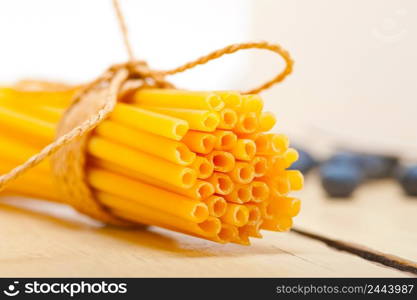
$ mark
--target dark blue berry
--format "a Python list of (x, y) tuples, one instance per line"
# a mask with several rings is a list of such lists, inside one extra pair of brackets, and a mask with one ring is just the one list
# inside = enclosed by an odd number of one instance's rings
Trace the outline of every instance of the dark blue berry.
[(310, 153), (303, 149), (298, 147), (293, 147), (298, 151), (299, 155), (299, 159), (295, 162), (293, 163), (289, 169), (294, 170), (298, 170), (302, 172), (305, 175), (313, 168), (317, 165), (317, 162)]
[(405, 193), (410, 196), (417, 196), (417, 165), (416, 165), (409, 167), (402, 171), (399, 177), (399, 181)]
[(359, 186), (362, 181), (363, 177), (362, 171), (358, 165), (349, 160), (338, 160), (332, 161), (330, 160), (322, 165), (320, 169), (321, 181), (322, 185), (328, 196), (335, 198), (346, 198), (351, 196), (356, 188)]

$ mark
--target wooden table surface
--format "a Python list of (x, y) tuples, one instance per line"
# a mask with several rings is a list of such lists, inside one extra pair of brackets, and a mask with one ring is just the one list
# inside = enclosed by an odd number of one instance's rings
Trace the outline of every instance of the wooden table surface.
[[(216, 277), (220, 276), (255, 277), (350, 277), (362, 276), (377, 277), (402, 277), (415, 276), (417, 256), (416, 214), (417, 210), (417, 201), (405, 198), (394, 183), (388, 182), (367, 185), (360, 189), (354, 199), (345, 201), (333, 201), (325, 198), (314, 174), (307, 179), (305, 191), (298, 193), (303, 201), (303, 211), (294, 223), (299, 232), (278, 233), (266, 232), (263, 239), (253, 239), (253, 246), (221, 245), (161, 229), (155, 228), (144, 230), (124, 230), (111, 227), (102, 227), (78, 215), (69, 208), (49, 203), (17, 198), (4, 197), (0, 207), (0, 276), (85, 276), (184, 277), (193, 276)], [(355, 248), (368, 253), (368, 260), (355, 253)], [(376, 262), (369, 260), (369, 253), (375, 253), (378, 258)]]

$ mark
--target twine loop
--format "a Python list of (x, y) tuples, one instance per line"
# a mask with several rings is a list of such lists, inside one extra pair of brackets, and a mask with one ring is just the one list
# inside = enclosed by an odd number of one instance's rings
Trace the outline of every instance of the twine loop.
[(113, 0), (114, 6), (118, 19), (124, 41), (129, 57), (129, 62), (113, 65), (95, 80), (85, 86), (74, 96), (72, 104), (64, 114), (57, 127), (57, 136), (55, 140), (25, 162), (19, 165), (6, 174), (0, 176), (0, 191), (4, 189), (7, 185), (46, 159), (51, 158), (52, 171), (58, 187), (62, 192), (63, 200), (81, 212), (106, 223), (125, 226), (131, 223), (121, 219), (111, 213), (94, 197), (94, 193), (88, 183), (88, 174), (86, 174), (86, 156), (85, 151), (89, 136), (94, 128), (107, 118), (114, 109), (118, 100), (118, 96), (126, 83), (139, 80), (141, 86), (146, 86), (162, 88), (175, 88), (172, 84), (166, 80), (166, 76), (171, 76), (194, 68), (226, 55), (235, 53), (241, 50), (252, 49), (258, 49), (271, 51), (282, 57), (286, 65), (284, 69), (274, 77), (258, 87), (243, 93), (258, 93), (269, 88), (282, 81), (292, 72), (293, 62), (288, 52), (277, 45), (266, 42), (253, 42), (237, 44), (233, 44), (210, 53), (195, 60), (173, 69), (161, 71), (151, 69), (145, 61), (135, 59), (127, 34), (127, 28), (117, 0)]

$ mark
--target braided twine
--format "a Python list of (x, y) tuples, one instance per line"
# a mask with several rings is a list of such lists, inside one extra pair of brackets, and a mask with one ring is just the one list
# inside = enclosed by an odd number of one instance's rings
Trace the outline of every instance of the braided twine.
[(293, 62), (288, 52), (277, 45), (266, 42), (254, 42), (233, 44), (213, 52), (173, 69), (160, 71), (150, 69), (146, 62), (135, 59), (128, 37), (127, 28), (117, 0), (112, 0), (129, 58), (127, 63), (112, 66), (98, 78), (86, 85), (74, 96), (72, 104), (61, 119), (57, 128), (57, 136), (55, 140), (30, 158), (7, 173), (0, 176), (0, 191), (6, 188), (8, 184), (17, 179), (23, 174), (46, 159), (50, 158), (54, 177), (63, 197), (63, 201), (72, 206), (79, 211), (105, 223), (117, 225), (128, 225), (128, 223), (111, 214), (95, 197), (86, 181), (85, 171), (86, 157), (85, 146), (93, 129), (109, 116), (114, 109), (118, 99), (118, 95), (124, 85), (133, 80), (139, 80), (142, 85), (160, 88), (174, 88), (166, 79), (167, 76), (174, 75), (204, 64), (228, 54), (232, 54), (241, 50), (250, 49), (268, 50), (281, 56), (286, 64), (285, 69), (268, 81), (258, 87), (244, 93), (258, 93), (269, 88), (285, 79), (292, 72)]

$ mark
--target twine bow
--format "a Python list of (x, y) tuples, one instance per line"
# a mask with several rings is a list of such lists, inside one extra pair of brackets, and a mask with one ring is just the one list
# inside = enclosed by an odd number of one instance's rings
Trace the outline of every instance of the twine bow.
[(228, 54), (232, 54), (241, 50), (250, 49), (261, 49), (273, 52), (281, 56), (286, 64), (285, 69), (268, 81), (258, 87), (243, 93), (258, 93), (269, 88), (285, 79), (292, 72), (293, 62), (288, 52), (277, 45), (266, 42), (254, 42), (233, 44), (213, 52), (173, 69), (161, 71), (151, 69), (145, 61), (139, 61), (135, 59), (128, 37), (127, 29), (124, 18), (121, 12), (118, 0), (113, 0), (114, 8), (116, 12), (129, 59), (127, 63), (113, 65), (99, 77), (90, 83), (84, 86), (74, 98), (71, 107), (66, 111), (57, 128), (57, 138), (39, 152), (26, 161), (0, 177), (0, 191), (27, 171), (31, 169), (46, 159), (51, 158), (52, 171), (65, 201), (79, 211), (103, 222), (118, 225), (125, 225), (129, 223), (114, 216), (97, 200), (86, 181), (85, 166), (85, 148), (90, 132), (113, 112), (117, 102), (118, 94), (124, 84), (130, 80), (140, 80), (142, 85), (161, 88), (173, 88), (174, 86), (166, 80), (166, 77), (177, 74), (207, 63)]

